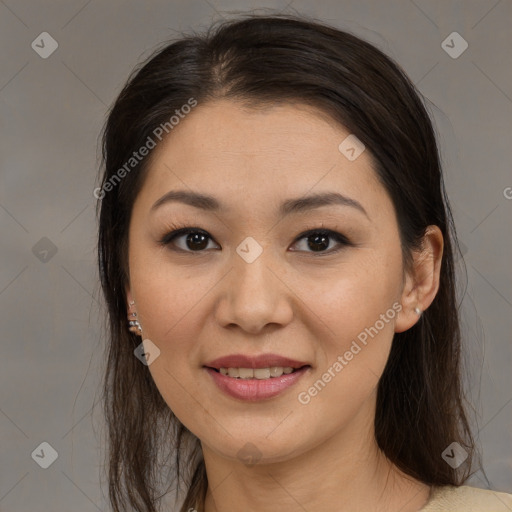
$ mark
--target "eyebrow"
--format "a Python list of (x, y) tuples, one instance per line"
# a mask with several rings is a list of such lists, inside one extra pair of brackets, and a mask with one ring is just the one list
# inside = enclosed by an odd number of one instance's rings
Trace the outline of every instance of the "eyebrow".
[[(318, 193), (303, 197), (285, 200), (280, 206), (279, 213), (283, 217), (294, 213), (300, 213), (321, 207), (334, 205), (343, 206), (347, 206), (356, 209), (365, 215), (369, 220), (369, 216), (364, 208), (358, 201), (335, 192), (327, 192), (323, 193)], [(165, 204), (174, 202), (178, 202), (189, 205), (193, 207), (207, 211), (218, 211), (225, 209), (219, 200), (212, 196), (184, 190), (173, 190), (168, 192), (155, 202), (151, 208), (152, 212)]]

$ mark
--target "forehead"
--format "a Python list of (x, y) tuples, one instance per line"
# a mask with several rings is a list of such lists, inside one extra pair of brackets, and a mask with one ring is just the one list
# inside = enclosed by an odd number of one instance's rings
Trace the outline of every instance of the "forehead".
[(196, 106), (154, 150), (143, 190), (155, 199), (172, 188), (185, 188), (214, 195), (227, 205), (242, 201), (247, 207), (252, 199), (260, 204), (264, 201), (268, 203), (283, 197), (296, 197), (321, 191), (335, 191), (367, 203), (369, 209), (388, 199), (375, 173), (373, 159), (369, 151), (364, 151), (352, 162), (339, 149), (340, 144), (351, 134), (327, 115), (309, 106), (294, 104), (282, 104), (259, 108), (248, 107), (238, 102), (221, 100)]

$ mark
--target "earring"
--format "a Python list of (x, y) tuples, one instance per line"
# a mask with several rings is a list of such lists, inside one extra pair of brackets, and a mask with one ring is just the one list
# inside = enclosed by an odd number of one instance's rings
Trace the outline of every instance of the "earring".
[(416, 306), (414, 310), (415, 312), (418, 316), (421, 316), (422, 312), (421, 309), (420, 309), (417, 307)]
[[(128, 326), (129, 331), (139, 336), (143, 335), (142, 334), (142, 329), (141, 325), (137, 319), (136, 320), (137, 315), (137, 311), (133, 311), (129, 313), (128, 318)], [(129, 301), (129, 309), (130, 309), (135, 305), (135, 301)]]
[(142, 329), (140, 324), (137, 320), (133, 321), (131, 320), (128, 322), (129, 326), (129, 331), (140, 336), (142, 335)]

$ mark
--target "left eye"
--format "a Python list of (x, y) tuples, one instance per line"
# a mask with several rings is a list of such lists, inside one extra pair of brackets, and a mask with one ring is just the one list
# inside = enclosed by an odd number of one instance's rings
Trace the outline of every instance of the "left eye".
[(330, 230), (311, 230), (299, 236), (297, 240), (299, 241), (304, 239), (307, 240), (306, 245), (307, 248), (312, 249), (311, 252), (329, 253), (328, 254), (339, 251), (341, 247), (327, 251), (326, 250), (330, 245), (330, 239), (335, 240), (339, 245), (344, 246), (350, 245), (349, 241), (343, 234)]
[[(208, 247), (209, 240), (214, 241), (207, 232), (196, 228), (181, 228), (167, 234), (161, 239), (160, 243), (165, 246), (176, 245), (178, 251), (189, 252), (204, 252)], [(351, 245), (348, 239), (340, 233), (334, 231), (322, 229), (315, 229), (301, 234), (296, 240), (295, 245), (302, 240), (306, 240), (306, 249), (298, 249), (298, 251), (321, 253), (331, 253), (339, 251), (342, 247), (335, 249), (325, 250), (330, 247), (332, 239), (341, 246), (346, 246)], [(181, 247), (176, 242), (184, 237), (185, 243)]]

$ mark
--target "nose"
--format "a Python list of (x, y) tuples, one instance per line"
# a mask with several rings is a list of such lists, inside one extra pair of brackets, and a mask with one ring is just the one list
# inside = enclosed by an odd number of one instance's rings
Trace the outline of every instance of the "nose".
[(282, 327), (291, 322), (293, 315), (293, 310), (292, 306), (293, 294), (284, 281), (283, 274), (275, 263), (268, 258), (265, 250), (258, 258), (250, 263), (246, 261), (235, 252), (232, 259), (232, 268), (219, 290), (220, 295), (216, 310), (216, 318), (220, 326), (227, 328), (233, 328), (237, 326), (244, 331), (251, 334), (257, 334), (269, 330), (271, 325), (275, 328)]

